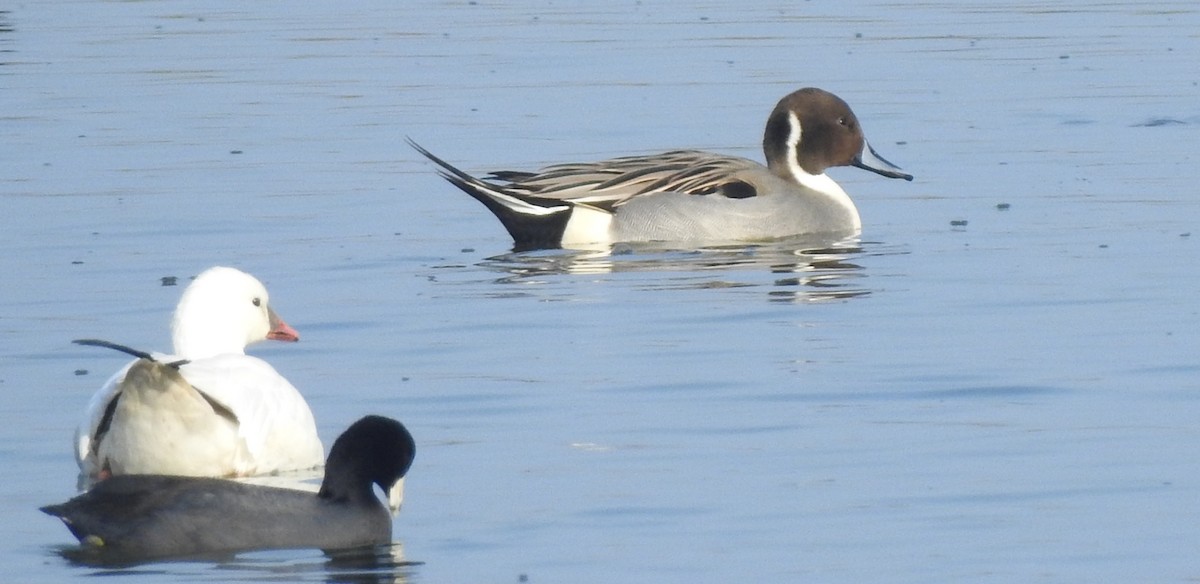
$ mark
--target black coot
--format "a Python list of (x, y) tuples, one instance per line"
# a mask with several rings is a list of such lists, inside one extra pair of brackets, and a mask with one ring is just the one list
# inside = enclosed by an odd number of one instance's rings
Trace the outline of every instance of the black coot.
[(60, 518), (85, 547), (129, 561), (146, 559), (277, 548), (316, 548), (332, 550), (391, 542), (391, 515), (372, 490), (375, 483), (386, 491), (403, 478), (414, 460), (415, 442), (402, 423), (382, 416), (367, 416), (352, 424), (334, 443), (327, 459), (324, 480), (318, 493), (240, 483), (224, 479), (149, 475), (122, 475), (102, 481), (90, 491), (61, 504), (42, 507), (41, 511)]

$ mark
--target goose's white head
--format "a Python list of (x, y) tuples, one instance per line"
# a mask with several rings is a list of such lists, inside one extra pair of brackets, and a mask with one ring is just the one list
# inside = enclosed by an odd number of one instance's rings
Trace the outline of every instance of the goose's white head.
[(264, 285), (254, 277), (239, 270), (226, 267), (213, 267), (203, 272), (187, 287), (176, 309), (172, 324), (174, 352), (179, 357), (191, 360), (231, 353), (243, 354), (247, 345), (267, 339), (293, 342), (299, 340), (298, 333), (277, 316), (270, 307), (268, 294)]

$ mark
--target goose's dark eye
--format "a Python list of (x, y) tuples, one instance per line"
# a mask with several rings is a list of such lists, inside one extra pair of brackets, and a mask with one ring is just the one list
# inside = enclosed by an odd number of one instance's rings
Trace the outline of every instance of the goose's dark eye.
[(254, 298), (253, 298), (252, 302), (254, 306), (259, 307), (261, 306), (261, 302), (260, 298), (256, 297)]

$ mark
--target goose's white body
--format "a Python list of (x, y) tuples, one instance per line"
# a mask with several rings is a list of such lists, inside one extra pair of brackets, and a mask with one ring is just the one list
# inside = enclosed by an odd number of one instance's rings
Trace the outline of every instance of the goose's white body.
[(176, 355), (157, 354), (131, 362), (115, 374), (92, 398), (76, 434), (75, 451), (82, 474), (93, 479), (122, 474), (165, 474), (191, 476), (244, 476), (321, 466), (324, 455), (311, 411), (301, 394), (266, 361), (244, 354), (246, 344), (264, 339), (296, 340), (298, 335), (270, 310), (265, 288), (255, 278), (231, 268), (213, 268), (201, 274), (182, 296), (173, 325)]

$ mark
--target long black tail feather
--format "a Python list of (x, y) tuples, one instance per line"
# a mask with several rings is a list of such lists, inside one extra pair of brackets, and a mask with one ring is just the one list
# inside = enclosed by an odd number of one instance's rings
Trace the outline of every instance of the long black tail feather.
[[(132, 356), (136, 358), (152, 361), (158, 361), (150, 353), (109, 341), (98, 339), (77, 339), (72, 341), (75, 344), (86, 346), (92, 346), (106, 348), (118, 351)], [(177, 369), (190, 361), (185, 359), (167, 363), (165, 365)]]

